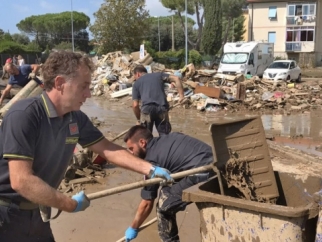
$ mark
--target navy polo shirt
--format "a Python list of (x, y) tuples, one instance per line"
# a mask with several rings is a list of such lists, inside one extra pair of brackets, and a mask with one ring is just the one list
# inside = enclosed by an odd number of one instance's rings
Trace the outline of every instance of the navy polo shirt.
[(164, 89), (164, 82), (168, 80), (169, 74), (160, 72), (156, 73), (148, 73), (142, 76), (133, 84), (132, 91), (132, 100), (141, 100), (142, 102), (141, 111), (144, 113), (150, 113), (150, 105), (160, 107), (161, 111), (165, 111), (169, 109), (169, 105), (167, 101), (166, 96)]
[(10, 187), (10, 183), (8, 167), (8, 159), (20, 159), (33, 161), (33, 167), (34, 174), (42, 179), (52, 187), (57, 189), (71, 160), (77, 142), (84, 147), (90, 146), (98, 142), (104, 138), (101, 132), (96, 128), (92, 124), (88, 117), (81, 111), (74, 111), (66, 114), (62, 117), (58, 117), (53, 104), (45, 92), (37, 97), (22, 100), (15, 103), (6, 114), (0, 127), (0, 197), (13, 199), (17, 201), (24, 201), (26, 200)]
[[(174, 132), (169, 134), (158, 137), (152, 138), (148, 143), (146, 149), (147, 153), (145, 159), (154, 165), (164, 168), (168, 170), (172, 173), (175, 173), (210, 164), (213, 160), (212, 148), (205, 143), (197, 139), (181, 133)], [(141, 191), (141, 197), (146, 200), (153, 199), (157, 198), (157, 192), (160, 185), (154, 185), (145, 187)]]

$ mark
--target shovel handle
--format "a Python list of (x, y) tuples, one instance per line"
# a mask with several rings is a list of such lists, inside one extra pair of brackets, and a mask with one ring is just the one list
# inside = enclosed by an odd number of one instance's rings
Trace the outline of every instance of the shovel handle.
[[(91, 200), (92, 200), (119, 193), (131, 190), (138, 188), (147, 186), (157, 184), (164, 182), (164, 179), (158, 178), (152, 178), (154, 179), (150, 179), (142, 181), (132, 183), (120, 186), (114, 188), (108, 189), (93, 193), (89, 194), (87, 194), (87, 197)], [(192, 169), (180, 172), (174, 174), (170, 174), (173, 179), (177, 179), (196, 174), (204, 172), (211, 170), (213, 170), (214, 166), (215, 165), (212, 164), (208, 165)]]

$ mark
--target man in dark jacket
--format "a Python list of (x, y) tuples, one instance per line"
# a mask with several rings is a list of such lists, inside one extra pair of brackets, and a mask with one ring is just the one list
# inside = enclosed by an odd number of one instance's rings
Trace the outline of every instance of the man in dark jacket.
[[(205, 143), (199, 140), (183, 134), (174, 132), (169, 134), (154, 138), (149, 130), (139, 125), (131, 128), (124, 139), (128, 148), (134, 155), (168, 170), (173, 173), (179, 172), (206, 165), (213, 163), (213, 156), (211, 147)], [(179, 242), (178, 229), (176, 219), (176, 212), (184, 210), (189, 203), (182, 201), (182, 192), (183, 190), (196, 184), (207, 180), (214, 172), (205, 172), (186, 177), (178, 180), (171, 186), (164, 186), (160, 189), (156, 212), (157, 212), (159, 236), (163, 242)], [(157, 197), (159, 185), (144, 187), (141, 192), (142, 200), (138, 208), (134, 219), (131, 225), (126, 231), (125, 236), (127, 241), (133, 240), (137, 236), (139, 227), (149, 215), (154, 205), (154, 201)]]
[[(171, 127), (168, 114), (169, 106), (165, 93), (164, 88), (164, 83), (168, 81), (174, 82), (178, 90), (180, 98), (179, 102), (183, 101), (184, 95), (183, 88), (180, 79), (176, 76), (167, 74), (162, 72), (156, 73), (147, 73), (145, 66), (137, 66), (134, 70), (134, 75), (136, 80), (132, 88), (133, 110), (138, 122), (136, 123), (142, 125), (148, 128), (152, 133), (153, 125), (155, 125), (159, 135), (167, 134), (171, 132)], [(142, 103), (140, 110), (139, 103), (140, 99)]]

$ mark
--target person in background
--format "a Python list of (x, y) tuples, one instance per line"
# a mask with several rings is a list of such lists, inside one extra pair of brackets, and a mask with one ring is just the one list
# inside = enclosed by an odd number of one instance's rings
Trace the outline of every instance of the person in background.
[(21, 55), (18, 55), (17, 60), (18, 58), (18, 65), (20, 66), (25, 65), (25, 61)]
[(18, 61), (17, 55), (14, 55), (12, 59), (12, 63), (17, 66), (19, 66)]
[(6, 79), (10, 77), (10, 75), (6, 70), (6, 65), (12, 63), (12, 58), (8, 58), (6, 61), (4, 67), (3, 65), (3, 70), (1, 79)]
[(36, 76), (40, 67), (41, 66), (36, 64), (28, 65), (17, 66), (12, 63), (9, 63), (5, 65), (6, 72), (7, 71), (10, 75), (10, 77), (8, 83), (6, 87), (3, 91), (0, 100), (0, 104), (1, 106), (3, 101), (10, 92), (11, 89), (13, 85), (17, 85), (23, 87), (32, 79), (34, 79), (39, 85), (43, 85), (43, 84)]
[[(164, 89), (164, 83), (168, 81), (174, 82), (178, 90), (180, 98), (179, 101), (181, 103), (184, 98), (184, 94), (183, 87), (181, 81), (177, 76), (168, 74), (163, 72), (151, 73), (147, 73), (145, 66), (138, 66), (134, 68), (134, 73), (135, 81), (132, 88), (132, 95), (133, 103), (132, 105), (133, 111), (137, 119), (137, 124), (140, 124), (147, 128), (152, 132), (153, 128), (153, 125), (155, 125), (159, 135), (167, 134), (171, 132), (171, 125), (169, 119), (168, 113), (169, 109), (169, 105)], [(139, 104), (140, 100), (142, 103), (141, 110)]]

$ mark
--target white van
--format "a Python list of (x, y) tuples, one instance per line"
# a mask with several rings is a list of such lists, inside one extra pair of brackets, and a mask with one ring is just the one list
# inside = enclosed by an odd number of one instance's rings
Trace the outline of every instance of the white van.
[(246, 42), (226, 43), (224, 46), (224, 53), (221, 59), (219, 67), (217, 73), (228, 74), (233, 75), (241, 73), (247, 75), (247, 74), (256, 75), (262, 77), (265, 70), (274, 60), (274, 44), (272, 43), (252, 41), (253, 42)]

